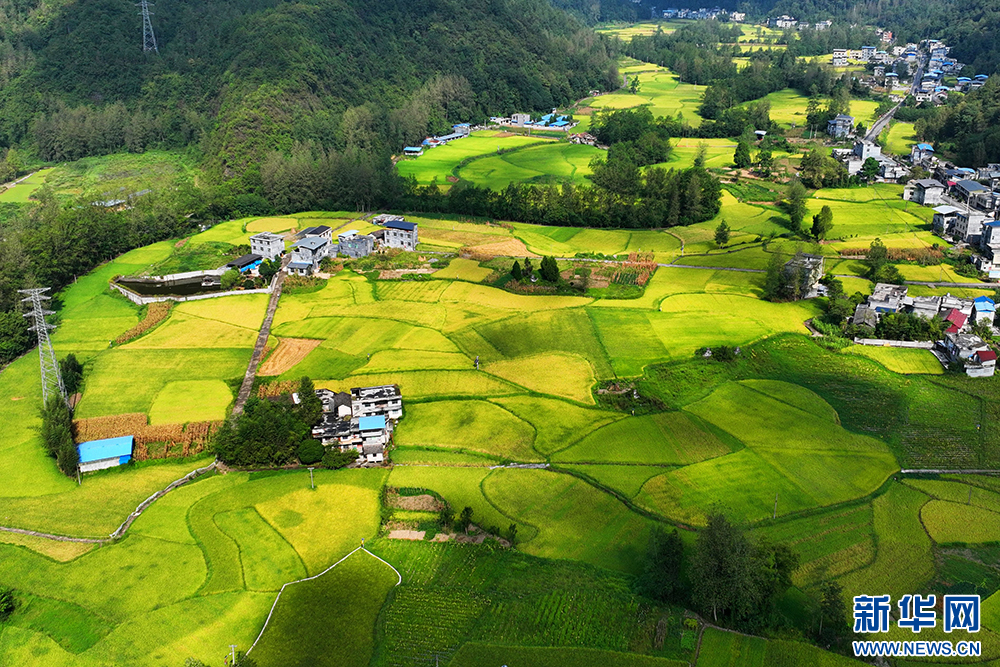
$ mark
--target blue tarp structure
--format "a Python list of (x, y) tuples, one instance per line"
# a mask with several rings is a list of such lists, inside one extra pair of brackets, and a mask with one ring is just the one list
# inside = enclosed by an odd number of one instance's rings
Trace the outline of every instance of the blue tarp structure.
[(132, 456), (134, 436), (120, 436), (122, 437), (111, 438), (81, 443), (77, 446), (79, 458), (81, 464), (113, 458), (119, 458), (119, 464), (127, 463)]
[(361, 417), (359, 420), (359, 428), (361, 431), (380, 430), (385, 428), (385, 417), (381, 415), (377, 416)]

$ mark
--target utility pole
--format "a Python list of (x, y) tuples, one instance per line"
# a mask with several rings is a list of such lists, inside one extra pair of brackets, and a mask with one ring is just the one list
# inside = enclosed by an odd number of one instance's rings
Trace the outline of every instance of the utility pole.
[(143, 52), (153, 52), (158, 54), (158, 48), (150, 17), (153, 13), (148, 9), (153, 3), (146, 0), (141, 0), (138, 4), (143, 22)]
[(230, 645), (231, 653), (231, 658), (230, 665), (231, 667), (235, 666), (235, 658), (236, 660), (235, 651), (238, 645)]
[(776, 492), (774, 508), (772, 519), (776, 519), (776, 511), (778, 500), (778, 495)]
[(308, 468), (310, 475), (310, 480), (311, 488), (313, 489), (315, 488), (313, 478), (313, 472), (315, 468), (311, 467)]
[(44, 308), (42, 302), (52, 298), (44, 294), (49, 288), (22, 289), (18, 292), (27, 295), (21, 302), (30, 302), (32, 307), (30, 312), (24, 314), (24, 317), (33, 319), (33, 324), (29, 329), (35, 331), (38, 338), (43, 404), (47, 402), (50, 395), (58, 394), (68, 405), (68, 400), (56, 357), (49, 336), (49, 331), (56, 328), (45, 321), (46, 316), (55, 313)]

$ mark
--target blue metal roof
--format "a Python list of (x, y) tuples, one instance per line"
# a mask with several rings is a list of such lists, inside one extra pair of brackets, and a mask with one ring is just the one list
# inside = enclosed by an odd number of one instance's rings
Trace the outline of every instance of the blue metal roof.
[(984, 312), (995, 312), (995, 305), (993, 301), (987, 297), (981, 296), (974, 299), (974, 305), (975, 309)]
[(918, 149), (924, 151), (934, 151), (933, 147), (929, 144), (925, 143), (918, 143), (917, 146)]
[(404, 152), (415, 152), (422, 151), (424, 147), (420, 147), (406, 146), (408, 147), (404, 147)]
[(405, 221), (394, 220), (386, 222), (384, 226), (388, 228), (403, 230), (408, 231), (413, 231), (416, 227), (416, 223), (405, 222)]
[(958, 76), (957, 81), (962, 82), (966, 82), (971, 81), (971, 78), (967, 77), (959, 77)]
[(134, 437), (130, 435), (81, 443), (77, 446), (79, 458), (81, 464), (112, 458), (119, 458), (125, 456), (131, 456), (132, 452)]
[(988, 79), (990, 77), (989, 76), (984, 74), (980, 74), (975, 76), (975, 79), (982, 80)]
[(361, 431), (385, 429), (385, 417), (381, 415), (377, 416), (361, 417), (359, 420), (359, 428)]
[(564, 120), (559, 120), (561, 121), (556, 121), (551, 124), (551, 126), (556, 127), (561, 127), (565, 126), (569, 124), (569, 122)]

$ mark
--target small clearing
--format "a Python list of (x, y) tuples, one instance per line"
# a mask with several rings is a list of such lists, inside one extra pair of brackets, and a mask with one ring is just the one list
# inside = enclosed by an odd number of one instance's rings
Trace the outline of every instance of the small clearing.
[(491, 243), (467, 247), (462, 250), (475, 257), (491, 258), (499, 256), (510, 257), (529, 257), (536, 258), (540, 256), (528, 250), (524, 242), (519, 239), (507, 239), (507, 240)]
[(406, 510), (423, 511), (438, 511), (440, 508), (440, 503), (434, 496), (427, 494), (412, 496), (396, 496), (391, 503), (395, 507)]
[(426, 531), (404, 530), (391, 530), (387, 536), (391, 539), (397, 539), (421, 541), (425, 538)]
[(319, 339), (287, 338), (281, 338), (277, 347), (261, 366), (259, 374), (265, 376), (274, 376), (279, 375), (291, 369), (303, 360), (311, 352), (323, 342)]

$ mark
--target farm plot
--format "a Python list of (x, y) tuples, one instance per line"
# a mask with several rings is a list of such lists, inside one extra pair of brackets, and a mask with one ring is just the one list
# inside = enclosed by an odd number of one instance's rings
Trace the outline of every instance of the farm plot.
[(598, 484), (617, 491), (629, 498), (634, 498), (638, 493), (647, 480), (661, 474), (667, 469), (663, 466), (641, 465), (593, 464), (560, 464), (557, 470), (568, 470), (596, 481)]
[(602, 344), (608, 355), (616, 375), (625, 377), (641, 375), (644, 366), (669, 357), (666, 348), (654, 332), (646, 313), (641, 311), (606, 309), (591, 309), (589, 313)]
[(912, 147), (917, 141), (914, 132), (914, 123), (894, 122), (891, 126), (888, 135), (888, 139), (884, 150), (888, 153), (895, 155), (909, 155)]
[(538, 146), (531, 146), (509, 153), (487, 157), (473, 161), (458, 171), (458, 176), (477, 185), (500, 190), (512, 183), (550, 184), (571, 183), (580, 185), (589, 183), (588, 177), (592, 172), (589, 164), (592, 158), (605, 155), (605, 151), (585, 144), (573, 144), (561, 142)]
[[(481, 468), (439, 467), (419, 467), (395, 466), (389, 476), (388, 484), (397, 487), (424, 488), (434, 491), (444, 498), (458, 514), (466, 506), (473, 508), (473, 522), (482, 526), (493, 526), (506, 528), (511, 522), (511, 518), (500, 512), (484, 495), (481, 486), (484, 480), (491, 471)], [(528, 538), (533, 534), (530, 527), (519, 526), (519, 532), (522, 538)]]
[(904, 374), (923, 374), (938, 375), (943, 374), (944, 370), (940, 362), (930, 351), (918, 349), (879, 347), (854, 345), (848, 348), (844, 352), (865, 356), (878, 362), (893, 372)]
[(485, 664), (514, 663), (523, 667), (586, 667), (599, 664), (605, 667), (684, 667), (687, 662), (634, 654), (622, 653), (592, 649), (542, 647), (501, 646), (469, 643), (465, 645), (458, 651), (449, 664), (455, 667), (474, 667)]
[(665, 71), (639, 72), (640, 92), (636, 94), (619, 92), (591, 98), (586, 101), (588, 106), (599, 109), (614, 109), (631, 108), (639, 106), (648, 106), (654, 117), (664, 116), (675, 117), (679, 115), (689, 124), (696, 127), (701, 124), (702, 119), (697, 110), (704, 94), (705, 86), (681, 83), (675, 74)]
[(844, 589), (845, 598), (865, 594), (865, 590), (879, 590), (892, 595), (894, 599), (913, 590), (920, 590), (933, 575), (934, 569), (930, 540), (920, 522), (920, 509), (930, 498), (924, 494), (901, 484), (892, 484), (886, 492), (873, 501), (873, 525), (876, 537), (876, 549), (874, 561), (866, 567), (850, 572), (839, 579)]
[(800, 565), (793, 575), (794, 584), (801, 587), (815, 585), (822, 581), (837, 577), (871, 564), (875, 557), (875, 539), (873, 525), (873, 513), (871, 504), (865, 503), (854, 507), (838, 508), (822, 513), (758, 528), (756, 532), (775, 543), (785, 544), (791, 547), (800, 558)]
[(623, 414), (590, 408), (586, 408), (565, 401), (537, 396), (512, 396), (503, 398), (496, 398), (491, 401), (502, 406), (531, 425), (535, 431), (534, 448), (543, 455), (548, 455), (571, 444), (604, 425), (623, 418)]
[(642, 557), (648, 538), (650, 522), (629, 510), (618, 501), (576, 477), (544, 470), (500, 469), (485, 478), (482, 486), (484, 495), (520, 526), (526, 524), (537, 529), (537, 535), (521, 543), (521, 549), (530, 554), (551, 558), (569, 558), (616, 570), (635, 572), (641, 570)]
[(704, 429), (698, 420), (683, 412), (668, 412), (654, 415), (624, 418), (593, 432), (578, 443), (553, 455), (553, 461), (570, 462), (684, 465), (731, 453), (731, 449), (714, 434)]
[(579, 355), (559, 353), (550, 353), (488, 363), (483, 367), (485, 371), (539, 393), (549, 394), (587, 404), (593, 404), (594, 400), (591, 393), (591, 387), (595, 384), (594, 370), (588, 361)]
[(401, 421), (393, 440), (401, 446), (422, 446), (475, 451), (501, 458), (522, 461), (538, 460), (538, 454), (531, 448), (534, 435), (531, 426), (499, 406), (483, 401), (439, 401), (413, 404), (407, 407), (405, 419)]
[(778, 665), (785, 667), (859, 667), (865, 663), (823, 650), (805, 643), (783, 640), (768, 640), (758, 637), (752, 637), (709, 627), (704, 633), (698, 663), (699, 667), (747, 667), (761, 665)]
[(447, 186), (454, 169), (464, 160), (474, 157), (494, 154), (501, 150), (516, 148), (539, 143), (554, 141), (548, 139), (510, 134), (505, 132), (479, 131), (467, 137), (453, 141), (445, 145), (425, 150), (424, 155), (413, 159), (401, 160), (397, 165), (398, 172), (404, 177), (414, 177), (420, 185), (426, 185), (436, 181), (438, 185)]
[[(772, 514), (776, 493), (779, 500), (777, 510), (782, 514), (817, 506), (824, 506), (862, 496), (875, 490), (897, 466), (886, 445), (874, 439), (853, 434), (834, 422), (815, 418), (811, 412), (786, 400), (791, 388), (772, 383), (727, 383), (703, 400), (688, 406), (686, 410), (736, 437), (747, 445), (747, 449), (675, 470), (650, 480), (640, 493), (639, 502), (648, 508), (687, 522), (700, 523), (705, 519), (698, 508), (711, 506), (713, 499), (727, 498), (734, 516), (753, 521)], [(805, 405), (818, 403), (819, 398), (808, 392), (803, 399)], [(828, 408), (821, 413), (831, 414)]]
[(461, 258), (456, 258), (451, 260), (448, 266), (433, 273), (434, 277), (458, 280), (464, 280), (474, 282), (480, 282), (492, 273), (491, 270), (480, 266), (478, 262), (472, 260)]
[(932, 500), (921, 508), (920, 518), (929, 535), (936, 543), (979, 543), (1000, 541), (1000, 513), (969, 505), (939, 500)]
[(374, 649), (374, 625), (386, 596), (398, 581), (397, 575), (390, 566), (362, 551), (356, 551), (344, 561), (319, 578), (287, 587), (279, 600), (269, 624), (250, 656), (263, 667), (327, 665), (341, 667), (368, 665)]

